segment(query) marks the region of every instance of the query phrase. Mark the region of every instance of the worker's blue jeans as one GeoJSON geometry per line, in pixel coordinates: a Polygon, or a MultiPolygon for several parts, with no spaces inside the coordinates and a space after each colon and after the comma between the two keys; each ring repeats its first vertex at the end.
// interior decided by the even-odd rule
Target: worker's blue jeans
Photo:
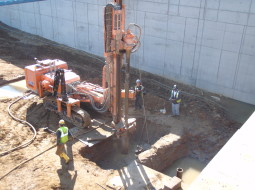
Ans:
{"type": "Polygon", "coordinates": [[[142,97],[141,95],[137,96],[136,95],[135,105],[135,109],[141,109],[143,104],[142,97]]]}
{"type": "Polygon", "coordinates": [[[172,113],[175,117],[175,115],[179,116],[179,110],[180,104],[176,104],[172,103],[172,113]]]}

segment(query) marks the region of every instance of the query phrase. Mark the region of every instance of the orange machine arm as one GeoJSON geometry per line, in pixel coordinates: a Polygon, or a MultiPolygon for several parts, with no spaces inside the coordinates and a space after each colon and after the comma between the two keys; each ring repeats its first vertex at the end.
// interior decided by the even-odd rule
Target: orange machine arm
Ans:
{"type": "MultiPolygon", "coordinates": [[[[129,73],[129,67],[130,53],[138,46],[140,38],[137,37],[131,33],[129,28],[125,32],[125,7],[122,3],[122,0],[115,0],[106,6],[104,12],[104,48],[105,46],[104,54],[106,63],[103,74],[103,87],[106,87],[110,89],[110,110],[113,116],[114,123],[118,123],[120,121],[121,117],[121,69],[123,65],[123,55],[126,54],[127,60],[126,67],[129,73]]],[[[125,91],[128,92],[128,85],[125,85],[125,91]]],[[[126,93],[125,97],[127,100],[128,93],[126,93]]],[[[126,83],[130,79],[126,80],[126,83]]]]}

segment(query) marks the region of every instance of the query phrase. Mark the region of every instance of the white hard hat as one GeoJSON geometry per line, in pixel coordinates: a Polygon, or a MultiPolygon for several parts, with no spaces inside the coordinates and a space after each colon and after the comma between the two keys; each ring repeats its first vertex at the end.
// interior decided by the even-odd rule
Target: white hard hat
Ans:
{"type": "Polygon", "coordinates": [[[173,89],[176,89],[177,87],[176,83],[175,85],[174,83],[173,89]]]}
{"type": "Polygon", "coordinates": [[[65,122],[62,118],[59,122],[60,125],[64,125],[65,123],[65,122]]]}
{"type": "Polygon", "coordinates": [[[136,83],[141,83],[141,81],[142,80],[138,79],[137,78],[136,83]]]}

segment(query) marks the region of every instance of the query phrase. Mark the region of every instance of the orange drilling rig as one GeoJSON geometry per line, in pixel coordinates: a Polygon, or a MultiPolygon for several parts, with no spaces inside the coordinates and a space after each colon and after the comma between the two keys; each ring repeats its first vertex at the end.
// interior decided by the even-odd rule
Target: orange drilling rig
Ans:
{"type": "Polygon", "coordinates": [[[28,88],[37,93],[40,97],[44,98],[44,106],[48,109],[56,112],[65,120],[79,127],[85,127],[89,126],[91,121],[90,116],[85,110],[80,107],[80,102],[86,102],[91,104],[92,108],[98,112],[103,113],[109,111],[111,112],[113,121],[112,123],[119,133],[124,132],[135,125],[135,120],[131,122],[128,118],[128,98],[134,98],[134,93],[129,87],[130,54],[138,50],[140,45],[141,28],[135,24],[129,24],[126,30],[125,27],[125,5],[122,4],[122,0],[114,0],[113,2],[106,5],[104,9],[104,48],[105,64],[102,73],[102,86],[101,86],[87,82],[81,82],[79,75],[69,70],[66,62],[59,60],[46,60],[40,61],[36,60],[36,64],[25,67],[26,84],[28,88]],[[121,70],[125,67],[125,82],[123,91],[121,88],[121,70]],[[124,98],[124,115],[121,111],[121,98],[124,98]],[[133,34],[135,30],[138,34],[137,35],[133,34]]]}

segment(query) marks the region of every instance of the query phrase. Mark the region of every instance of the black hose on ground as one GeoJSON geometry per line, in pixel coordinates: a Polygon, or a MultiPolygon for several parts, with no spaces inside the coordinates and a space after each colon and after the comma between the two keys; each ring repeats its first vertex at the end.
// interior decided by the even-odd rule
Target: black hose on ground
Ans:
{"type": "Polygon", "coordinates": [[[24,120],[20,119],[12,114],[11,111],[11,107],[20,100],[27,96],[31,95],[34,92],[29,92],[31,93],[26,94],[23,96],[17,99],[8,106],[8,114],[15,120],[21,123],[29,126],[32,130],[34,134],[32,138],[28,141],[16,147],[10,149],[6,151],[0,153],[0,157],[10,153],[11,152],[12,152],[19,149],[23,148],[27,146],[33,142],[35,140],[37,133],[33,125],[28,122],[24,120]]]}
{"type": "Polygon", "coordinates": [[[12,172],[17,169],[22,165],[28,162],[44,153],[48,151],[57,146],[58,145],[54,145],[52,146],[36,155],[29,159],[24,161],[16,166],[8,172],[2,176],[0,177],[0,181],[1,180],[12,172]]]}
{"type": "MultiPolygon", "coordinates": [[[[0,181],[1,180],[12,172],[17,169],[22,165],[30,161],[44,153],[52,149],[58,145],[54,145],[45,150],[41,152],[29,159],[22,162],[16,166],[8,172],[2,176],[0,177],[0,181]]],[[[90,132],[97,129],[98,128],[102,125],[106,124],[105,123],[101,123],[99,126],[88,131],[86,131],[86,132],[73,137],[73,138],[77,138],[77,137],[90,132]]],[[[47,128],[43,129],[46,130],[48,130],[51,134],[55,134],[55,132],[47,128]]],[[[70,143],[70,140],[69,141],[70,143]]]]}

